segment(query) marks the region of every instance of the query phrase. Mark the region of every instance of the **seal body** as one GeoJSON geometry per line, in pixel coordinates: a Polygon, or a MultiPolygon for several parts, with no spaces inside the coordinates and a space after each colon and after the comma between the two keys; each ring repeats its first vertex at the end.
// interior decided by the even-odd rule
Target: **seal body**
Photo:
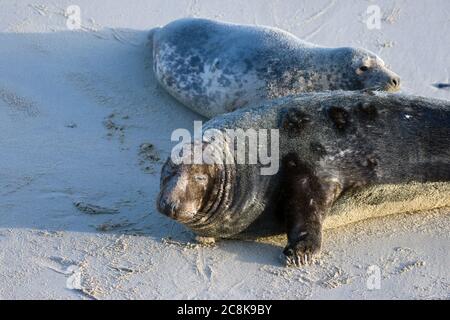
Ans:
{"type": "Polygon", "coordinates": [[[373,53],[363,49],[346,47],[340,48],[331,48],[321,47],[301,40],[289,33],[276,28],[231,24],[202,19],[180,19],[153,31],[151,35],[152,41],[154,71],[159,82],[171,95],[196,112],[207,117],[211,117],[235,110],[254,102],[306,92],[333,90],[358,90],[366,88],[391,91],[397,91],[400,86],[400,79],[395,73],[386,68],[383,61],[373,53]]]}
{"type": "Polygon", "coordinates": [[[233,237],[244,232],[265,230],[268,234],[282,231],[288,234],[288,244],[284,252],[289,261],[300,264],[310,260],[320,249],[323,226],[331,219],[335,224],[341,214],[345,223],[383,214],[436,208],[450,206],[450,102],[426,98],[382,93],[330,92],[306,94],[296,97],[283,98],[259,106],[242,109],[213,119],[205,124],[205,133],[212,129],[217,135],[213,140],[204,138],[203,148],[222,142],[216,149],[224,152],[235,148],[235,141],[229,138],[229,129],[279,130],[279,170],[271,175],[261,175],[262,163],[250,164],[232,162],[175,166],[170,159],[163,169],[158,207],[161,212],[180,221],[201,236],[220,238],[233,237]],[[358,204],[352,217],[348,215],[346,203],[356,199],[358,204]],[[374,210],[362,210],[358,218],[358,207],[365,204],[374,210]],[[195,198],[199,205],[192,205],[193,200],[182,197],[195,198]],[[390,205],[383,206],[386,200],[390,205]],[[191,203],[187,209],[185,203],[191,203]]]}

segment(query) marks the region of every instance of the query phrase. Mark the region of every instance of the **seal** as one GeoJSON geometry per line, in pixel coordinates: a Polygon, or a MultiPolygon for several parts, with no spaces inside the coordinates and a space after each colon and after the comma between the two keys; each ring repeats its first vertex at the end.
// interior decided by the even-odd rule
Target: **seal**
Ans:
{"type": "Polygon", "coordinates": [[[333,90],[361,90],[367,88],[386,91],[398,91],[400,87],[400,77],[388,69],[382,59],[373,53],[364,49],[348,47],[334,48],[321,47],[301,40],[287,32],[276,28],[225,23],[202,19],[187,18],[175,21],[161,28],[153,29],[150,36],[153,53],[153,68],[157,79],[164,89],[183,104],[198,113],[209,118],[241,108],[251,103],[300,93],[333,90]]]}
{"type": "MultiPolygon", "coordinates": [[[[192,153],[183,150],[180,160],[168,159],[161,171],[161,189],[156,205],[160,212],[185,225],[200,237],[237,238],[246,233],[253,236],[287,234],[288,243],[284,251],[288,264],[300,265],[311,261],[320,251],[323,229],[338,226],[368,218],[397,213],[427,210],[450,206],[450,101],[380,92],[375,93],[335,91],[336,92],[313,93],[279,99],[216,117],[203,126],[203,139],[184,146],[200,146],[203,151],[203,163],[190,164],[184,160],[192,158],[192,153]],[[278,155],[279,170],[272,174],[262,174],[261,168],[269,166],[259,158],[256,163],[238,161],[238,152],[232,153],[237,144],[229,130],[239,128],[248,134],[252,130],[278,130],[278,142],[274,138],[269,142],[279,146],[278,155]]],[[[250,142],[245,147],[250,155],[250,142]]]]}

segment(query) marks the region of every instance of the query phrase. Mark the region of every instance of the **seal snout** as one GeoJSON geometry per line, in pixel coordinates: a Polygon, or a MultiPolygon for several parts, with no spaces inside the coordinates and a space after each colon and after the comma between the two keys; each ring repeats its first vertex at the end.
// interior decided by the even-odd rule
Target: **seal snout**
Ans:
{"type": "Polygon", "coordinates": [[[388,91],[395,92],[400,90],[400,83],[401,81],[399,76],[395,74],[391,76],[389,81],[388,84],[388,91]]]}
{"type": "Polygon", "coordinates": [[[401,86],[401,81],[400,76],[390,70],[383,67],[375,71],[372,74],[368,75],[364,85],[368,88],[373,88],[389,92],[396,92],[400,90],[401,86]]]}
{"type": "Polygon", "coordinates": [[[169,199],[166,197],[161,197],[161,195],[157,202],[157,208],[159,212],[174,220],[182,222],[193,218],[194,214],[195,213],[189,212],[184,212],[184,211],[179,200],[169,199]]]}
{"type": "MultiPolygon", "coordinates": [[[[384,83],[384,88],[382,89],[388,92],[396,92],[400,90],[401,84],[401,79],[399,75],[384,66],[382,66],[379,71],[380,81],[382,83],[384,83]]],[[[373,77],[376,78],[376,76],[373,77]]]]}
{"type": "Polygon", "coordinates": [[[173,219],[176,219],[176,215],[177,209],[176,203],[175,203],[171,201],[167,201],[167,198],[161,195],[160,195],[158,200],[157,203],[157,208],[159,212],[173,219]]]}
{"type": "Polygon", "coordinates": [[[395,87],[399,87],[400,85],[400,77],[396,76],[398,77],[395,77],[391,78],[390,82],[391,86],[395,87]]]}

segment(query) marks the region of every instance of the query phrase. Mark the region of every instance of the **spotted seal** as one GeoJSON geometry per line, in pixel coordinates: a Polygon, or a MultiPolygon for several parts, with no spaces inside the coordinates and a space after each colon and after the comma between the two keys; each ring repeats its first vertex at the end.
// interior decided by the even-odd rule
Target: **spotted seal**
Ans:
{"type": "Polygon", "coordinates": [[[230,161],[189,164],[176,164],[170,158],[163,167],[161,175],[161,189],[156,205],[160,212],[184,224],[201,237],[225,238],[236,237],[242,234],[274,235],[281,232],[287,234],[288,242],[284,253],[290,263],[301,264],[311,260],[321,249],[323,228],[341,225],[370,217],[450,206],[450,101],[380,92],[375,93],[334,91],[323,93],[313,93],[280,99],[260,105],[242,109],[212,119],[203,126],[204,133],[212,130],[216,134],[196,143],[204,149],[217,146],[215,158],[219,159],[235,148],[235,141],[229,138],[229,129],[279,130],[279,170],[273,175],[261,175],[262,161],[255,164],[237,163],[235,155],[230,161]]]}
{"type": "Polygon", "coordinates": [[[301,40],[287,32],[276,28],[225,23],[202,19],[187,18],[175,21],[161,28],[153,29],[150,35],[153,53],[153,69],[159,83],[175,98],[196,112],[209,118],[221,114],[235,110],[254,102],[306,92],[334,90],[360,90],[366,88],[388,91],[397,91],[400,87],[400,77],[386,67],[384,62],[377,55],[364,49],[348,47],[332,48],[318,46],[301,40]]]}

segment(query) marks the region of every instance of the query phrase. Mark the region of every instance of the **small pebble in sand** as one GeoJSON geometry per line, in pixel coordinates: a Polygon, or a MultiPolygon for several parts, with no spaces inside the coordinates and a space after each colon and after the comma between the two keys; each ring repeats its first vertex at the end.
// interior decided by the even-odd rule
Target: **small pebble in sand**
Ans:
{"type": "Polygon", "coordinates": [[[71,122],[67,124],[66,123],[65,127],[70,128],[77,128],[77,124],[73,122],[71,122]]]}
{"type": "Polygon", "coordinates": [[[395,43],[394,41],[386,41],[382,43],[381,46],[383,48],[390,48],[394,47],[395,43]]]}

